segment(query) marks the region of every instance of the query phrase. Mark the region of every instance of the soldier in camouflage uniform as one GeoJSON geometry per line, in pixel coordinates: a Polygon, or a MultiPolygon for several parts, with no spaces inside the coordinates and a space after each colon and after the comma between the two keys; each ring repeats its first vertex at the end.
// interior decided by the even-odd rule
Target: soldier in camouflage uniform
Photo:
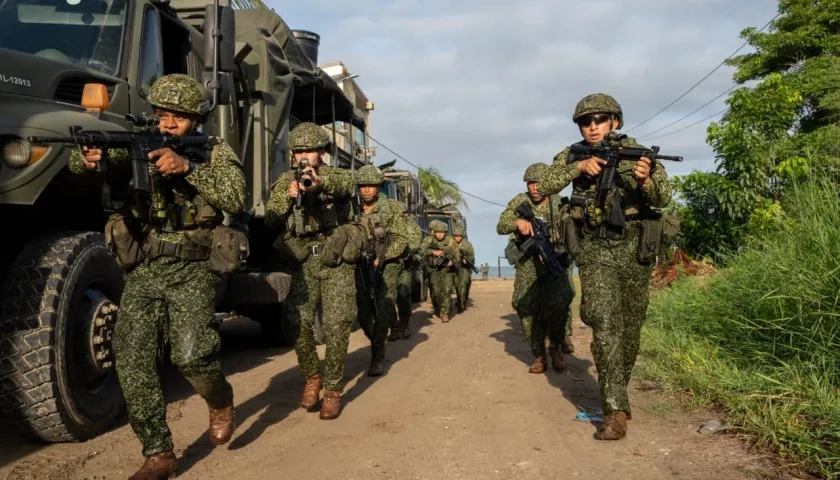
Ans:
{"type": "Polygon", "coordinates": [[[461,312],[465,312],[468,306],[469,293],[471,282],[472,270],[466,266],[467,261],[474,266],[475,258],[474,248],[471,243],[465,239],[465,232],[462,226],[457,226],[453,228],[453,238],[458,246],[461,257],[461,268],[455,273],[455,284],[459,310],[461,312]]]}
{"type": "Polygon", "coordinates": [[[489,270],[489,265],[485,263],[480,268],[482,278],[483,282],[488,280],[489,270]]]}
{"type": "MultiPolygon", "coordinates": [[[[627,388],[639,348],[640,330],[645,319],[649,296],[649,282],[653,265],[644,265],[638,262],[636,253],[640,232],[640,221],[645,220],[651,207],[662,208],[670,202],[672,191],[664,166],[647,158],[634,162],[622,162],[617,168],[616,188],[606,196],[612,203],[603,207],[596,205],[597,179],[605,160],[594,157],[579,160],[566,149],[555,156],[553,166],[540,178],[539,193],[549,195],[557,193],[572,182],[573,188],[570,213],[580,235],[579,250],[576,257],[582,289],[581,320],[593,329],[592,353],[597,367],[605,418],[596,435],[597,439],[616,440],[625,437],[627,422],[631,414],[627,388]],[[624,210],[627,228],[622,231],[609,224],[610,213],[615,202],[624,210]]],[[[592,94],[578,102],[572,120],[578,124],[584,144],[598,144],[605,141],[632,147],[639,146],[633,138],[615,132],[623,126],[622,110],[616,100],[607,94],[592,94]]]]}
{"type": "Polygon", "coordinates": [[[409,239],[406,254],[400,258],[401,269],[398,278],[397,307],[399,323],[399,328],[402,338],[406,339],[410,337],[412,333],[410,327],[410,319],[412,315],[412,296],[414,272],[421,262],[418,260],[420,243],[422,236],[422,232],[418,224],[408,217],[408,212],[404,211],[402,215],[405,220],[408,227],[409,239]]]}
{"type": "Polygon", "coordinates": [[[434,220],[428,225],[433,235],[424,238],[421,244],[421,249],[429,274],[429,283],[434,315],[438,316],[445,323],[450,321],[452,308],[456,298],[454,279],[455,275],[454,271],[461,262],[459,250],[457,245],[452,237],[447,236],[448,226],[439,220],[434,220]],[[445,257],[445,264],[435,265],[445,257]]]}
{"type": "Polygon", "coordinates": [[[319,417],[326,420],[338,417],[340,413],[344,371],[350,335],[357,311],[354,273],[360,245],[352,249],[351,201],[354,185],[350,172],[323,164],[323,158],[331,142],[325,130],[314,123],[303,122],[290,132],[289,148],[292,153],[292,170],[285,172],[275,184],[266,211],[266,222],[269,227],[280,227],[281,233],[274,245],[280,256],[290,264],[292,279],[290,290],[283,304],[285,312],[299,327],[294,347],[306,383],[300,402],[302,409],[311,410],[318,404],[321,387],[325,390],[319,417]],[[313,328],[319,300],[323,309],[323,327],[326,338],[325,375],[321,375],[313,328]]]}
{"type": "MultiPolygon", "coordinates": [[[[512,303],[522,323],[524,332],[535,359],[529,369],[529,373],[538,374],[544,373],[546,368],[546,350],[545,345],[546,335],[550,340],[549,354],[552,361],[552,367],[557,371],[563,371],[565,367],[562,354],[558,347],[563,341],[573,292],[565,272],[555,279],[550,275],[538,256],[531,255],[518,261],[515,265],[516,270],[512,303]]],[[[518,194],[510,202],[501,215],[497,225],[497,232],[501,235],[510,235],[512,240],[521,240],[533,234],[531,222],[518,217],[515,211],[522,202],[529,202],[535,216],[546,221],[552,234],[552,241],[557,244],[560,228],[559,203],[555,195],[544,196],[537,192],[540,176],[550,167],[542,162],[528,166],[523,178],[527,185],[527,194],[518,194]]]]}
{"type": "MultiPolygon", "coordinates": [[[[210,161],[196,163],[169,149],[161,149],[148,154],[162,178],[156,181],[155,194],[161,195],[163,203],[130,202],[119,214],[112,215],[106,227],[106,238],[120,265],[128,270],[113,340],[116,369],[127,405],[129,422],[143,446],[144,464],[131,480],[166,478],[177,470],[177,459],[173,452],[172,436],[166,422],[166,409],[157,368],[164,348],[160,341],[168,341],[171,348],[170,359],[207,403],[210,414],[209,436],[213,444],[220,445],[230,440],[235,424],[232,389],[222,373],[218,359],[220,344],[214,313],[214,296],[221,276],[209,269],[210,234],[223,220],[222,212],[237,213],[244,204],[245,181],[237,155],[229,145],[220,140],[212,152],[210,161]],[[126,245],[134,245],[134,258],[126,245]]],[[[198,82],[185,75],[167,75],[156,81],[147,98],[159,120],[158,128],[163,132],[181,136],[194,133],[207,112],[205,92],[198,82]]],[[[113,164],[113,172],[128,167],[128,151],[119,149],[101,150],[84,146],[72,152],[69,169],[78,174],[89,172],[105,157],[113,164]]]]}
{"type": "Polygon", "coordinates": [[[397,282],[401,267],[400,259],[404,257],[407,251],[411,234],[406,221],[401,214],[406,210],[400,202],[379,195],[379,190],[384,178],[379,169],[372,165],[366,165],[355,172],[355,181],[362,199],[361,223],[366,233],[367,243],[365,250],[372,251],[373,263],[379,277],[371,299],[371,279],[366,277],[367,273],[361,264],[358,274],[363,280],[362,285],[365,289],[357,289],[358,321],[367,327],[363,329],[371,342],[371,351],[372,355],[368,376],[381,376],[384,372],[385,344],[389,326],[393,326],[392,333],[398,340],[396,303],[397,297],[397,282]]]}

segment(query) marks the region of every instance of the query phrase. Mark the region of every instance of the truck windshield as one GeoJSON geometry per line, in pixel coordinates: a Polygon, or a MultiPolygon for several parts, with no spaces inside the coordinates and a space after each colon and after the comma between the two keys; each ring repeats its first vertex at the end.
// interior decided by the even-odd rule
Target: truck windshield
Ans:
{"type": "Polygon", "coordinates": [[[115,76],[119,74],[122,61],[123,43],[128,0],[0,0],[0,47],[47,58],[115,76]]]}

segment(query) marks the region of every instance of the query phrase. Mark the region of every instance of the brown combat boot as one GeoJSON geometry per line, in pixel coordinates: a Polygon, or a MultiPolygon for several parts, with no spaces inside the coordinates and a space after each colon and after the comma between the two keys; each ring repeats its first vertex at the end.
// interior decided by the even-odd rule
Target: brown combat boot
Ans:
{"type": "Polygon", "coordinates": [[[217,446],[221,445],[229,441],[235,428],[235,413],[233,405],[217,409],[209,408],[209,435],[211,443],[217,446]]]}
{"type": "Polygon", "coordinates": [[[574,344],[572,342],[572,337],[570,336],[566,336],[563,343],[562,344],[561,348],[563,353],[565,353],[569,354],[574,352],[575,350],[574,344]]]}
{"type": "Polygon", "coordinates": [[[128,479],[130,480],[163,480],[175,478],[178,464],[178,460],[173,452],[163,452],[146,457],[145,462],[137,472],[128,479]]]}
{"type": "Polygon", "coordinates": [[[323,380],[321,375],[319,373],[307,378],[303,393],[301,398],[300,405],[304,409],[309,410],[313,409],[318,404],[320,391],[322,387],[323,380]]]}
{"type": "Polygon", "coordinates": [[[409,326],[409,319],[405,319],[402,323],[402,330],[401,335],[403,339],[408,339],[412,334],[412,332],[409,326]]]}
{"type": "Polygon", "coordinates": [[[545,372],[546,366],[546,360],[545,356],[538,356],[530,367],[528,371],[532,374],[540,374],[545,372]]]}
{"type": "Polygon", "coordinates": [[[565,369],[565,365],[563,355],[559,349],[555,348],[553,349],[549,349],[549,355],[551,359],[552,368],[558,372],[563,372],[565,369]]]}
{"type": "Polygon", "coordinates": [[[323,420],[328,420],[337,418],[340,414],[341,408],[341,392],[337,391],[325,390],[322,406],[319,417],[323,420]]]}
{"type": "Polygon", "coordinates": [[[599,440],[620,440],[626,436],[627,426],[626,422],[627,418],[626,413],[622,411],[615,412],[612,412],[607,415],[604,422],[595,434],[595,438],[599,440]]]}
{"type": "Polygon", "coordinates": [[[450,312],[448,311],[442,311],[440,316],[443,323],[448,323],[450,320],[450,312]]]}

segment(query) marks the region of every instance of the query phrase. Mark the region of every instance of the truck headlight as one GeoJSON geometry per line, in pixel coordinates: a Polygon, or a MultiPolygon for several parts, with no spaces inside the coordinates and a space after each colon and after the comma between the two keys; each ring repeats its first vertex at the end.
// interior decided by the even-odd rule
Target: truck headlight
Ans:
{"type": "Polygon", "coordinates": [[[46,153],[48,149],[45,147],[33,146],[21,139],[12,139],[3,143],[0,153],[0,159],[6,165],[11,168],[18,169],[23,168],[40,160],[46,153]]]}

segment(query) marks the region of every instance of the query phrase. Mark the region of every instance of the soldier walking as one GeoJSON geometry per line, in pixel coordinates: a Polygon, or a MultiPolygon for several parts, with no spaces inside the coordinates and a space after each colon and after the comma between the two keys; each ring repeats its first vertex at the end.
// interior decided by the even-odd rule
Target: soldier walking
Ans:
{"type": "MultiPolygon", "coordinates": [[[[243,207],[245,183],[238,156],[225,141],[217,139],[208,162],[195,162],[168,148],[152,151],[149,156],[161,178],[153,183],[155,202],[132,202],[122,211],[111,216],[106,226],[106,240],[126,274],[126,282],[114,334],[113,345],[117,373],[127,406],[129,423],[142,444],[145,463],[129,480],[164,479],[176,473],[178,461],[174,453],[172,436],[166,422],[166,408],[157,367],[167,340],[171,348],[170,359],[207,403],[209,410],[209,438],[214,445],[222,445],[231,438],[235,424],[232,388],[223,375],[218,359],[220,340],[215,319],[214,296],[223,271],[210,269],[211,234],[223,221],[223,212],[236,213],[243,207]]],[[[168,75],[156,80],[147,98],[154,111],[161,132],[179,136],[193,135],[207,113],[206,93],[197,81],[186,75],[168,75]]],[[[115,164],[115,170],[128,164],[128,151],[120,149],[101,150],[84,146],[72,152],[69,168],[75,173],[89,172],[105,157],[115,164]]]]}
{"type": "Polygon", "coordinates": [[[406,339],[410,337],[412,333],[410,326],[410,319],[412,315],[412,311],[413,283],[415,271],[422,265],[418,258],[422,232],[418,224],[408,217],[408,211],[403,211],[402,216],[406,222],[409,236],[408,247],[405,254],[399,258],[401,268],[398,276],[397,299],[397,307],[399,323],[398,331],[400,331],[402,338],[406,339]]]}
{"type": "Polygon", "coordinates": [[[355,172],[355,182],[359,187],[362,201],[361,224],[366,234],[366,244],[362,251],[370,253],[368,260],[359,263],[357,275],[362,278],[361,288],[357,288],[358,319],[365,333],[371,341],[371,361],[367,376],[375,377],[383,375],[386,337],[391,340],[399,339],[396,308],[398,276],[402,268],[400,260],[406,254],[412,234],[402,213],[406,210],[400,202],[379,196],[379,191],[384,178],[379,169],[372,165],[366,165],[355,172]],[[389,325],[393,327],[388,338],[389,325]],[[373,265],[365,265],[368,261],[373,265]]]}
{"type": "MultiPolygon", "coordinates": [[[[534,363],[529,367],[529,373],[540,374],[546,371],[546,335],[550,341],[549,353],[554,371],[564,371],[564,361],[559,345],[563,342],[567,318],[573,294],[565,271],[556,278],[552,277],[539,256],[520,251],[514,259],[515,275],[512,305],[520,318],[525,335],[535,359],[534,363]]],[[[537,191],[540,177],[549,167],[541,162],[528,167],[523,177],[527,187],[527,194],[516,194],[501,215],[497,225],[497,233],[510,236],[514,246],[518,246],[521,242],[534,234],[531,222],[518,216],[515,211],[523,202],[527,202],[538,219],[546,222],[554,240],[554,247],[558,248],[560,226],[559,205],[556,196],[543,196],[537,191]]]]}
{"type": "MultiPolygon", "coordinates": [[[[571,182],[573,187],[570,212],[580,239],[579,248],[575,260],[578,266],[582,292],[581,313],[582,321],[593,329],[592,351],[598,373],[605,419],[595,436],[599,440],[617,440],[624,438],[631,413],[627,388],[639,349],[640,331],[645,318],[649,297],[649,285],[653,264],[642,264],[637,258],[637,249],[642,245],[640,224],[654,220],[651,208],[665,207],[671,199],[672,189],[663,165],[644,157],[635,162],[625,162],[617,169],[615,185],[606,197],[611,204],[597,205],[597,179],[606,161],[598,157],[578,158],[567,148],[554,157],[554,163],[540,178],[538,192],[543,195],[556,194],[571,182]],[[615,218],[623,215],[625,223],[615,218]]],[[[576,106],[572,119],[578,126],[583,139],[580,145],[597,145],[603,142],[626,147],[640,147],[634,139],[615,131],[623,126],[623,114],[620,106],[613,97],[602,93],[585,96],[576,106]]]]}
{"type": "Polygon", "coordinates": [[[429,225],[432,235],[426,237],[420,244],[429,274],[429,281],[434,314],[440,318],[445,323],[450,321],[453,304],[455,300],[454,271],[461,261],[458,247],[452,237],[447,236],[448,226],[439,220],[433,220],[429,225]]]}
{"type": "Polygon", "coordinates": [[[281,233],[274,245],[279,255],[290,264],[292,280],[289,293],[283,304],[284,314],[289,315],[300,326],[294,346],[299,365],[307,381],[299,405],[310,411],[318,405],[321,388],[325,389],[319,417],[325,421],[340,416],[344,371],[351,330],[357,312],[354,273],[361,240],[353,236],[354,228],[350,225],[351,201],[354,185],[350,172],[323,164],[324,156],[331,142],[323,128],[311,122],[303,122],[290,132],[289,148],[292,153],[292,170],[284,173],[273,188],[266,212],[266,222],[269,227],[281,227],[281,233]],[[323,308],[323,327],[326,338],[325,373],[321,375],[313,328],[319,300],[323,308]]]}
{"type": "Polygon", "coordinates": [[[455,284],[459,310],[461,312],[465,312],[468,306],[469,292],[471,284],[472,269],[467,266],[467,263],[474,266],[475,258],[474,248],[469,240],[465,239],[465,230],[460,226],[453,227],[453,238],[458,247],[461,258],[461,264],[460,268],[455,274],[455,284]]]}

